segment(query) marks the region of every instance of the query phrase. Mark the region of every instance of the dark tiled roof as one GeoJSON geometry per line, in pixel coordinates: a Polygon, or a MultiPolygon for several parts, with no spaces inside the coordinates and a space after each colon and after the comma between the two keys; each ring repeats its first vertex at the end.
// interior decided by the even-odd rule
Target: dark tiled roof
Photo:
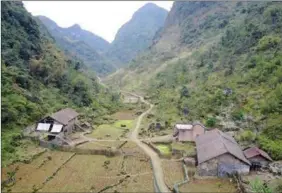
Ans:
{"type": "Polygon", "coordinates": [[[79,115],[76,111],[70,108],[65,108],[67,109],[63,109],[51,115],[50,117],[59,122],[65,125],[67,125],[69,121],[73,119],[79,115]]]}
{"type": "Polygon", "coordinates": [[[250,165],[250,163],[246,158],[243,153],[243,152],[237,143],[234,139],[234,138],[224,133],[217,129],[213,129],[215,130],[208,131],[204,134],[201,135],[196,138],[196,143],[198,162],[199,164],[226,153],[229,153],[238,159],[244,162],[249,165],[250,165]]]}
{"type": "Polygon", "coordinates": [[[271,157],[264,151],[256,147],[253,147],[249,148],[245,150],[244,149],[244,154],[248,159],[254,157],[258,155],[260,155],[265,158],[269,160],[270,161],[272,161],[271,157]]]}

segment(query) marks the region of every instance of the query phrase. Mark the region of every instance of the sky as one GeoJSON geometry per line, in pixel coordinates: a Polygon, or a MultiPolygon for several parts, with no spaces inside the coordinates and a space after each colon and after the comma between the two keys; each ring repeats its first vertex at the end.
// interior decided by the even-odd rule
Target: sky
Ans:
{"type": "Polygon", "coordinates": [[[79,24],[81,28],[90,31],[99,36],[105,39],[111,43],[114,39],[115,35],[120,27],[125,23],[130,20],[135,11],[147,3],[151,2],[169,11],[172,6],[173,1],[23,1],[25,7],[31,14],[35,16],[39,15],[43,15],[51,19],[57,23],[61,27],[69,27],[75,24],[79,24]]]}

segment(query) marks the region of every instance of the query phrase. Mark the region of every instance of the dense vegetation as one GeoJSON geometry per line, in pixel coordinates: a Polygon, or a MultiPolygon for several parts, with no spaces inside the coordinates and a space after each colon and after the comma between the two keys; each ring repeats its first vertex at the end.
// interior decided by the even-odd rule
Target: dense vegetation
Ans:
{"type": "Polygon", "coordinates": [[[36,16],[48,30],[55,39],[57,44],[61,49],[65,51],[65,55],[66,54],[70,56],[74,56],[82,60],[86,65],[92,69],[99,75],[104,75],[114,71],[115,68],[111,61],[107,60],[102,54],[104,52],[109,48],[110,44],[105,40],[85,30],[81,29],[79,25],[75,25],[68,28],[62,28],[58,26],[55,22],[48,18],[44,16],[36,16]]]}
{"type": "Polygon", "coordinates": [[[282,129],[281,125],[282,91],[282,4],[277,2],[175,2],[166,22],[164,29],[160,33],[151,49],[141,56],[126,69],[118,72],[109,78],[109,82],[117,84],[125,89],[138,90],[145,87],[148,95],[157,105],[157,119],[170,122],[199,120],[209,127],[217,127],[226,130],[245,130],[240,139],[256,143],[265,150],[275,159],[282,159],[282,129]]]}
{"type": "Polygon", "coordinates": [[[2,96],[1,117],[2,138],[1,143],[2,160],[15,159],[16,155],[15,149],[21,142],[21,130],[43,116],[64,107],[71,107],[76,109],[83,114],[93,118],[115,110],[120,106],[119,99],[119,95],[111,93],[100,86],[94,73],[85,67],[82,62],[66,56],[56,46],[53,39],[48,35],[48,31],[42,26],[38,25],[37,21],[24,9],[22,2],[7,2],[1,2],[2,9],[1,10],[1,44],[2,48],[1,57],[2,86],[1,93],[2,96]]]}
{"type": "Polygon", "coordinates": [[[115,38],[106,54],[106,56],[110,58],[114,61],[120,66],[122,66],[127,63],[137,55],[149,47],[156,32],[163,26],[165,19],[167,15],[167,11],[164,9],[159,7],[152,3],[148,3],[135,12],[130,21],[124,24],[118,31],[115,38]]]}

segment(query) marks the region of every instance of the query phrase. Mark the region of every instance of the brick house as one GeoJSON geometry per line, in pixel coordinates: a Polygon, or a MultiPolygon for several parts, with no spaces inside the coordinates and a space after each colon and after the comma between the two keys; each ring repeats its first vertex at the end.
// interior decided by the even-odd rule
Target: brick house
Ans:
{"type": "Polygon", "coordinates": [[[178,141],[195,141],[196,137],[203,134],[204,133],[206,128],[202,125],[198,123],[194,124],[176,124],[174,127],[174,132],[173,137],[178,141]]]}

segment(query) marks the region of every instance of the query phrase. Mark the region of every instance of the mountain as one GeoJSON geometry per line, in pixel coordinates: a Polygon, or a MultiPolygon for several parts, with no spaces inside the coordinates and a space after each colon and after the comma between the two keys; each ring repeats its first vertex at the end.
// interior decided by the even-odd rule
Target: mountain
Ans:
{"type": "Polygon", "coordinates": [[[64,50],[67,55],[74,56],[82,60],[87,66],[92,68],[96,72],[100,75],[104,75],[111,72],[115,70],[115,68],[109,60],[105,58],[102,54],[104,52],[108,49],[110,44],[105,40],[98,36],[92,33],[82,29],[79,25],[76,24],[68,28],[62,28],[58,26],[55,22],[48,18],[44,16],[37,16],[38,19],[43,23],[50,33],[55,39],[59,47],[64,50]]]}
{"type": "Polygon", "coordinates": [[[174,2],[162,29],[157,33],[153,40],[153,44],[141,55],[131,61],[129,67],[122,69],[107,77],[106,83],[127,90],[142,92],[152,101],[156,104],[155,111],[156,120],[163,122],[189,122],[197,120],[210,127],[215,127],[227,131],[236,131],[236,137],[241,144],[246,145],[256,144],[266,151],[275,159],[282,159],[282,131],[280,126],[282,118],[282,23],[282,4],[278,2],[174,2]],[[183,112],[189,110],[188,116],[183,112]]]}
{"type": "Polygon", "coordinates": [[[130,20],[121,27],[118,31],[113,42],[112,42],[110,47],[106,54],[106,56],[110,58],[116,62],[120,66],[122,66],[128,62],[144,50],[151,45],[153,37],[158,30],[163,26],[165,19],[167,15],[167,11],[165,9],[161,8],[156,5],[152,3],[148,3],[136,11],[130,20]]]}
{"type": "Polygon", "coordinates": [[[93,116],[97,117],[108,112],[114,111],[120,104],[118,95],[110,92],[100,85],[93,71],[89,70],[82,62],[66,55],[56,45],[53,38],[49,36],[48,30],[42,25],[38,24],[40,21],[30,15],[25,9],[22,2],[10,1],[2,1],[1,6],[1,84],[1,144],[2,162],[18,160],[17,148],[21,146],[22,129],[40,119],[41,117],[65,107],[76,108],[84,119],[93,120],[93,116]]]}
{"type": "Polygon", "coordinates": [[[58,26],[55,22],[48,18],[44,16],[37,16],[48,29],[54,33],[58,33],[62,35],[60,36],[66,36],[74,40],[79,40],[87,43],[92,48],[100,53],[104,52],[109,49],[110,43],[105,40],[97,35],[90,32],[81,28],[78,24],[74,24],[73,26],[66,28],[62,28],[58,26]]]}

